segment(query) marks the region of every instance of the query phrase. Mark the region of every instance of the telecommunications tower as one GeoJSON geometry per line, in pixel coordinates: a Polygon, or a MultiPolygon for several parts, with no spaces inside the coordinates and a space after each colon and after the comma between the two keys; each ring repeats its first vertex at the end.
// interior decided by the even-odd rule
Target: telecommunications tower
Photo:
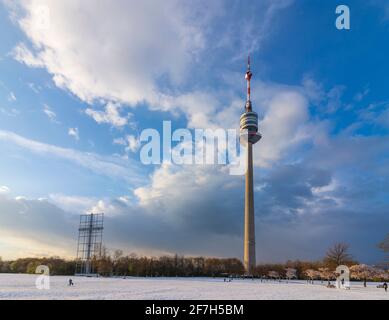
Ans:
{"type": "Polygon", "coordinates": [[[104,215],[105,214],[95,214],[80,215],[79,233],[77,251],[76,275],[85,276],[97,276],[94,263],[101,255],[104,215]]]}
{"type": "Polygon", "coordinates": [[[256,265],[255,232],[254,198],[253,185],[253,159],[252,148],[262,137],[258,130],[258,114],[252,110],[251,95],[251,82],[252,74],[250,66],[250,57],[248,57],[248,65],[245,77],[247,84],[247,99],[245,107],[245,111],[240,118],[240,141],[247,149],[246,161],[245,194],[244,246],[244,263],[246,274],[251,275],[253,274],[253,270],[256,265]]]}

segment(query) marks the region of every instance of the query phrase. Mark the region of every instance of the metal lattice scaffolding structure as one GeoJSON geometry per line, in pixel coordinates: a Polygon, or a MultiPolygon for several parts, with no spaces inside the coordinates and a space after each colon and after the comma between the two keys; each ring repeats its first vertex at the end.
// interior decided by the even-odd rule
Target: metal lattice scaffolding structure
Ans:
{"type": "Polygon", "coordinates": [[[99,214],[88,214],[80,216],[79,232],[77,250],[77,254],[76,275],[91,276],[96,276],[95,267],[93,261],[101,256],[102,246],[103,227],[104,219],[104,214],[103,213],[99,214]]]}

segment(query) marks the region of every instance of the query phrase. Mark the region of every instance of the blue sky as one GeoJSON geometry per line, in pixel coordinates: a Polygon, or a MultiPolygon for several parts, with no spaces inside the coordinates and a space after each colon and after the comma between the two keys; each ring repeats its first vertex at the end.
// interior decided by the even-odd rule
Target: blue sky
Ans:
{"type": "Polygon", "coordinates": [[[388,163],[389,103],[387,75],[389,71],[388,57],[389,7],[385,1],[345,1],[351,11],[351,30],[337,30],[335,25],[337,1],[257,1],[253,4],[243,1],[145,1],[140,4],[133,1],[100,1],[98,5],[93,1],[2,1],[0,7],[0,228],[0,256],[6,258],[60,254],[74,257],[78,214],[92,211],[104,211],[107,216],[105,240],[108,248],[143,254],[179,253],[190,255],[241,256],[243,224],[243,178],[230,176],[219,166],[144,166],[139,160],[139,133],[146,128],[161,130],[163,120],[171,120],[174,128],[236,128],[244,105],[246,56],[251,54],[254,74],[252,93],[254,108],[262,116],[261,129],[264,138],[255,148],[255,180],[257,255],[260,261],[282,261],[288,259],[320,259],[329,245],[339,241],[349,242],[356,258],[364,262],[377,263],[383,257],[375,246],[389,231],[388,163]],[[50,16],[49,25],[42,25],[42,8],[47,8],[50,16]]]}

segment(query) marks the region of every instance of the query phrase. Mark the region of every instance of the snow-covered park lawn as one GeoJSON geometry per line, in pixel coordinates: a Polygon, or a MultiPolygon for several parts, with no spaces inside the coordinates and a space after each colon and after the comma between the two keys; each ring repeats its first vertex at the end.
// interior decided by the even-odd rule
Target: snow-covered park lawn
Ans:
{"type": "Polygon", "coordinates": [[[129,278],[125,279],[113,278],[88,278],[72,277],[75,287],[67,287],[69,277],[56,276],[50,278],[50,290],[38,290],[35,285],[36,275],[22,275],[0,274],[0,299],[132,299],[150,299],[154,300],[179,299],[217,300],[222,299],[264,300],[273,299],[353,299],[389,299],[389,292],[376,288],[377,284],[372,283],[365,288],[359,283],[352,283],[351,290],[328,289],[319,282],[313,285],[303,281],[281,282],[283,283],[273,282],[262,283],[258,280],[234,280],[230,283],[225,283],[223,279],[201,278],[129,278]]]}

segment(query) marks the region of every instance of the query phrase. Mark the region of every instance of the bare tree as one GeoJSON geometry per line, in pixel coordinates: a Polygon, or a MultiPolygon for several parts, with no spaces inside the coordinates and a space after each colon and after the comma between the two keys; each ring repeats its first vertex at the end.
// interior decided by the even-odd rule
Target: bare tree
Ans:
{"type": "Polygon", "coordinates": [[[346,265],[351,263],[352,261],[352,256],[349,252],[349,245],[345,243],[335,243],[333,247],[329,248],[326,254],[324,261],[327,266],[334,268],[340,265],[346,265]]]}
{"type": "Polygon", "coordinates": [[[118,261],[122,256],[123,258],[123,251],[119,249],[118,249],[114,251],[113,255],[113,259],[114,261],[118,261]]]}

